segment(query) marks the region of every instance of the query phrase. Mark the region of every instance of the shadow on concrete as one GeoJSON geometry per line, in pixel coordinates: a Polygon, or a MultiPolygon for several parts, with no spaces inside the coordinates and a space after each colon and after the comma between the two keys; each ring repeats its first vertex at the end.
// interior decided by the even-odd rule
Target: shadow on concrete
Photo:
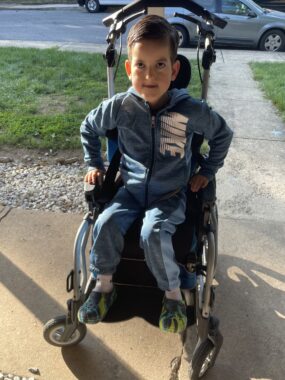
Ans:
{"type": "MultiPolygon", "coordinates": [[[[62,349],[62,355],[65,362],[77,379],[91,380],[95,378],[99,380],[112,380],[116,378],[113,374],[120,373],[120,379],[129,379],[135,380],[141,378],[136,372],[125,364],[103,344],[101,340],[95,337],[92,333],[88,333],[84,343],[77,346],[62,349]]],[[[49,316],[55,317],[66,313],[62,306],[51,297],[37,284],[26,274],[22,271],[4,255],[0,251],[0,276],[2,284],[28,309],[44,324],[49,316]]]]}
{"type": "Polygon", "coordinates": [[[88,334],[83,343],[73,347],[65,347],[61,349],[63,358],[67,366],[72,372],[76,379],[83,380],[113,380],[115,379],[138,380],[142,378],[132,370],[123,365],[119,359],[115,354],[108,351],[108,355],[105,354],[106,348],[102,342],[89,334],[88,334]]]}
{"type": "Polygon", "coordinates": [[[106,323],[110,322],[112,323],[130,319],[136,316],[145,319],[149,323],[153,325],[158,327],[158,322],[162,304],[163,292],[156,288],[146,288],[123,286],[117,286],[117,290],[118,296],[116,301],[104,321],[106,323]]]}
{"type": "MultiPolygon", "coordinates": [[[[229,378],[233,380],[267,379],[274,380],[285,378],[284,373],[280,364],[284,355],[284,291],[285,275],[250,261],[222,254],[219,258],[217,278],[220,284],[216,292],[215,314],[221,320],[221,331],[224,337],[224,343],[217,360],[216,364],[205,379],[218,380],[229,378]]],[[[120,374],[119,379],[139,379],[139,375],[126,365],[97,338],[91,332],[79,346],[62,348],[62,355],[66,364],[78,379],[90,380],[94,378],[108,380],[114,379],[114,373],[120,374]]],[[[41,321],[45,323],[48,316],[55,316],[65,314],[65,310],[37,284],[0,252],[0,275],[3,285],[41,321]]],[[[105,323],[119,322],[137,316],[141,317],[152,324],[157,325],[161,304],[162,293],[156,290],[150,295],[150,289],[128,288],[119,288],[119,296],[105,323]]],[[[186,351],[190,361],[196,339],[186,344],[186,351]]],[[[195,334],[191,328],[192,334],[195,339],[195,334]]]]}
{"type": "MultiPolygon", "coordinates": [[[[217,278],[220,285],[216,291],[216,297],[214,315],[220,319],[220,329],[224,337],[224,342],[215,365],[204,379],[219,380],[223,379],[240,380],[265,379],[278,380],[285,378],[285,371],[281,364],[284,357],[284,321],[285,299],[284,295],[285,283],[285,276],[277,272],[253,262],[225,255],[220,255],[219,260],[217,278]]],[[[193,348],[191,341],[186,348],[190,361],[193,348]]]]}

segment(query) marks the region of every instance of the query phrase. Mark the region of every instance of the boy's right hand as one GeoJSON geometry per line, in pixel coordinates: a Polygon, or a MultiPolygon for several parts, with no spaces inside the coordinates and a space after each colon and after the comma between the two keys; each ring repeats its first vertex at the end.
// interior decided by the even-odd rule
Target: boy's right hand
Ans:
{"type": "Polygon", "coordinates": [[[103,182],[104,173],[103,171],[98,169],[96,169],[88,171],[86,175],[85,176],[84,181],[91,185],[95,185],[102,186],[103,182]]]}

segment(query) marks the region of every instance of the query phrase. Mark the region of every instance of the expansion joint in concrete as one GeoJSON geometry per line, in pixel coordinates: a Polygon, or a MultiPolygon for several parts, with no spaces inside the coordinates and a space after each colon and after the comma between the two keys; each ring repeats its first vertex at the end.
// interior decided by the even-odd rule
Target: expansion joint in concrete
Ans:
{"type": "Polygon", "coordinates": [[[0,222],[8,215],[11,210],[11,207],[5,206],[4,206],[0,204],[0,222]]]}
{"type": "Polygon", "coordinates": [[[181,340],[182,346],[180,355],[173,358],[170,364],[171,370],[171,372],[168,380],[179,380],[179,373],[181,366],[184,353],[184,347],[186,340],[186,330],[181,336],[181,340]]]}

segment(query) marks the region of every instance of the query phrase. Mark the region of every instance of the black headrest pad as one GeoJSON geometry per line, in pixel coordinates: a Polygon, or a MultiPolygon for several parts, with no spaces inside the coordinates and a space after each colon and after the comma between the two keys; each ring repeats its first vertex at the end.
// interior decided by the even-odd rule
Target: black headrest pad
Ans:
{"type": "Polygon", "coordinates": [[[191,78],[191,66],[189,60],[184,56],[178,53],[177,58],[180,62],[180,69],[178,74],[176,78],[173,82],[171,82],[169,89],[177,88],[178,89],[185,88],[189,85],[191,78]]]}

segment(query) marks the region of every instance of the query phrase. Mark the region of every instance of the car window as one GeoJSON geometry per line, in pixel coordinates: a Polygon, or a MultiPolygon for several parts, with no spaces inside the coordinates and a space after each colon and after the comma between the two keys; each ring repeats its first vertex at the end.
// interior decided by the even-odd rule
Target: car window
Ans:
{"type": "Polygon", "coordinates": [[[212,12],[215,12],[216,8],[215,10],[215,1],[217,0],[195,0],[195,2],[208,10],[212,12]]]}
{"type": "Polygon", "coordinates": [[[221,5],[222,13],[236,15],[248,15],[250,8],[246,6],[243,2],[236,0],[222,0],[221,3],[221,5]]]}

